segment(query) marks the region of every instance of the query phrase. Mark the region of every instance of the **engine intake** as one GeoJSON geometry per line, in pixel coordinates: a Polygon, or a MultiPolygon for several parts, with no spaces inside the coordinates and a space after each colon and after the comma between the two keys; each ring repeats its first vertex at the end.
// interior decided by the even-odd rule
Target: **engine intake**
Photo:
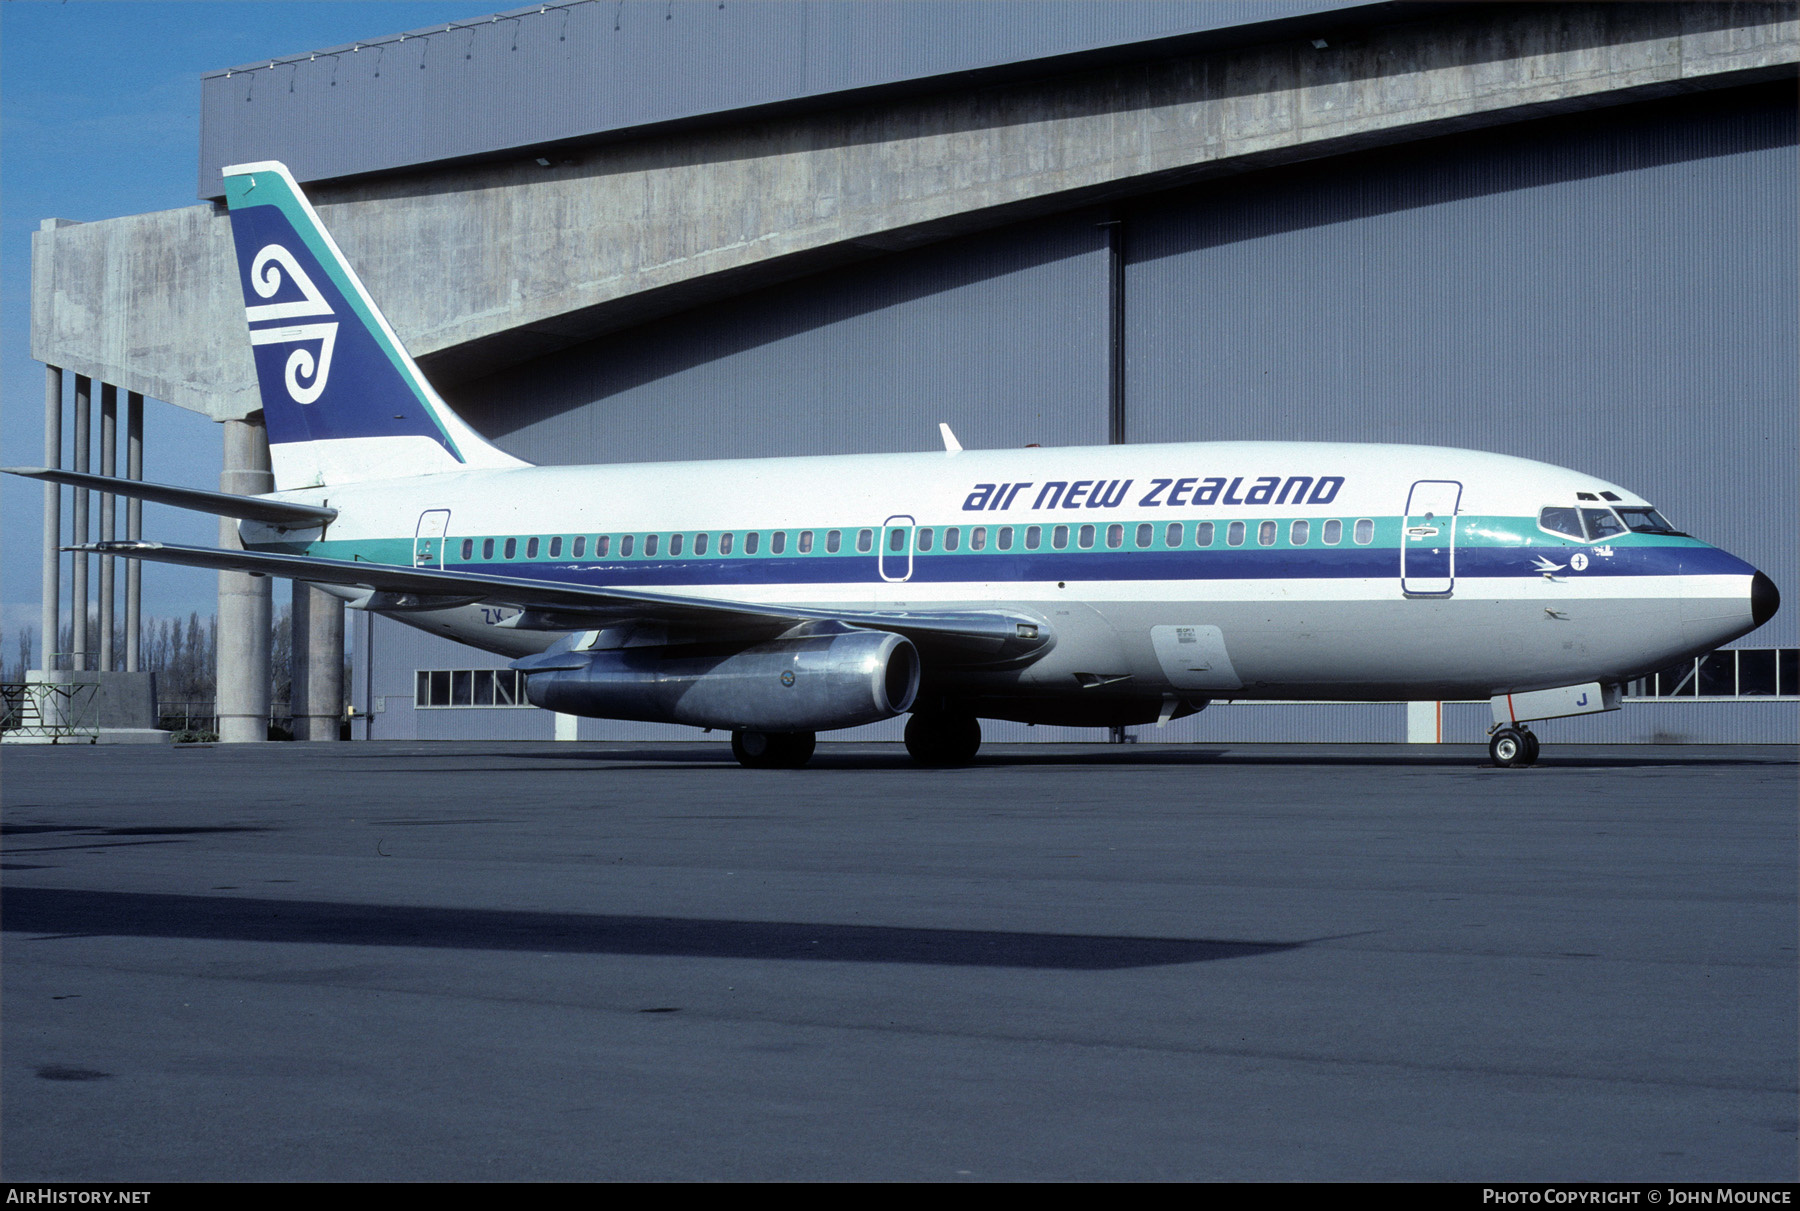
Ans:
{"type": "Polygon", "coordinates": [[[782,638],[744,648],[705,644],[618,648],[592,652],[581,666],[527,670],[526,694],[533,705],[558,712],[586,716],[772,732],[820,731],[855,726],[889,718],[909,710],[919,687],[920,663],[912,642],[896,634],[872,631],[845,632],[782,638]]]}

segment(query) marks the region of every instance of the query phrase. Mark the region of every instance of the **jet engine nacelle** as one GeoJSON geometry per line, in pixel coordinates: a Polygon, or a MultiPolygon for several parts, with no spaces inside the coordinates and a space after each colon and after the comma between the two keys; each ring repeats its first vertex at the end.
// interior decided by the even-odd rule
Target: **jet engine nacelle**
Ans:
{"type": "Polygon", "coordinates": [[[872,631],[851,632],[783,638],[740,649],[713,644],[617,648],[592,652],[583,665],[527,672],[527,697],[533,705],[565,714],[770,732],[827,731],[880,721],[909,710],[920,683],[920,662],[914,645],[901,635],[872,631]]]}

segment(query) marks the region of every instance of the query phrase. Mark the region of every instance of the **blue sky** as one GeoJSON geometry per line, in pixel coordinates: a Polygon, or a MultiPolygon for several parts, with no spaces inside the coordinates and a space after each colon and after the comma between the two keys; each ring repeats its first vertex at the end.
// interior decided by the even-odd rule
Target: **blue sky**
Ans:
{"type": "MultiPolygon", "coordinates": [[[[47,216],[86,221],[196,205],[200,76],[208,71],[504,10],[517,4],[462,3],[445,0],[234,0],[0,0],[0,465],[39,465],[42,461],[43,366],[31,360],[29,340],[30,235],[47,216]]],[[[0,622],[10,656],[18,626],[36,626],[39,608],[42,499],[41,487],[7,475],[0,488],[0,622]]],[[[182,409],[146,402],[145,478],[216,488],[221,449],[219,426],[182,409]]],[[[216,576],[193,570],[145,565],[145,616],[211,614],[216,605],[216,576]]],[[[210,545],[217,537],[216,519],[147,505],[145,536],[210,545]]]]}

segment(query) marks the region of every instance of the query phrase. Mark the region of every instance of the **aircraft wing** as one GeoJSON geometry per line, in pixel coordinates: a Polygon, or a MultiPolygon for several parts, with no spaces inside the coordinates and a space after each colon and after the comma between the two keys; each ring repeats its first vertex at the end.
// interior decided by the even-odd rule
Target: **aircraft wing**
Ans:
{"type": "Polygon", "coordinates": [[[699,632],[778,630],[803,622],[833,622],[903,634],[929,657],[957,664],[1006,664],[1022,662],[1048,651],[1055,638],[1040,618],[1000,609],[957,611],[860,611],[719,600],[635,589],[590,586],[556,581],[285,554],[198,547],[142,541],[113,541],[66,548],[91,553],[368,589],[374,593],[367,607],[378,610],[420,610],[483,602],[519,609],[521,615],[507,621],[518,629],[561,631],[595,629],[637,621],[663,622],[699,632]]]}

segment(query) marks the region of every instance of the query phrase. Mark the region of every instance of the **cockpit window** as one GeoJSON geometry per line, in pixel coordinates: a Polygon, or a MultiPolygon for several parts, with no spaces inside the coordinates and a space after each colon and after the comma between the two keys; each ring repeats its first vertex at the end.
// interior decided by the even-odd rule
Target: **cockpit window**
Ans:
{"type": "Polygon", "coordinates": [[[1600,508],[1582,508],[1580,512],[1590,540],[1599,540],[1625,532],[1625,526],[1615,517],[1610,509],[1600,508]]]}
{"type": "Polygon", "coordinates": [[[1579,510],[1571,507],[1546,507],[1541,510],[1539,518],[1540,527],[1553,533],[1581,540],[1586,539],[1581,523],[1579,510]]]}
{"type": "Polygon", "coordinates": [[[1621,506],[1615,511],[1627,527],[1634,532],[1643,533],[1684,536],[1683,532],[1676,529],[1655,508],[1621,506]]]}
{"type": "Polygon", "coordinates": [[[1596,542],[1627,532],[1681,535],[1654,508],[1621,506],[1614,509],[1587,507],[1553,507],[1542,508],[1539,517],[1539,526],[1549,532],[1578,540],[1596,542]]]}

